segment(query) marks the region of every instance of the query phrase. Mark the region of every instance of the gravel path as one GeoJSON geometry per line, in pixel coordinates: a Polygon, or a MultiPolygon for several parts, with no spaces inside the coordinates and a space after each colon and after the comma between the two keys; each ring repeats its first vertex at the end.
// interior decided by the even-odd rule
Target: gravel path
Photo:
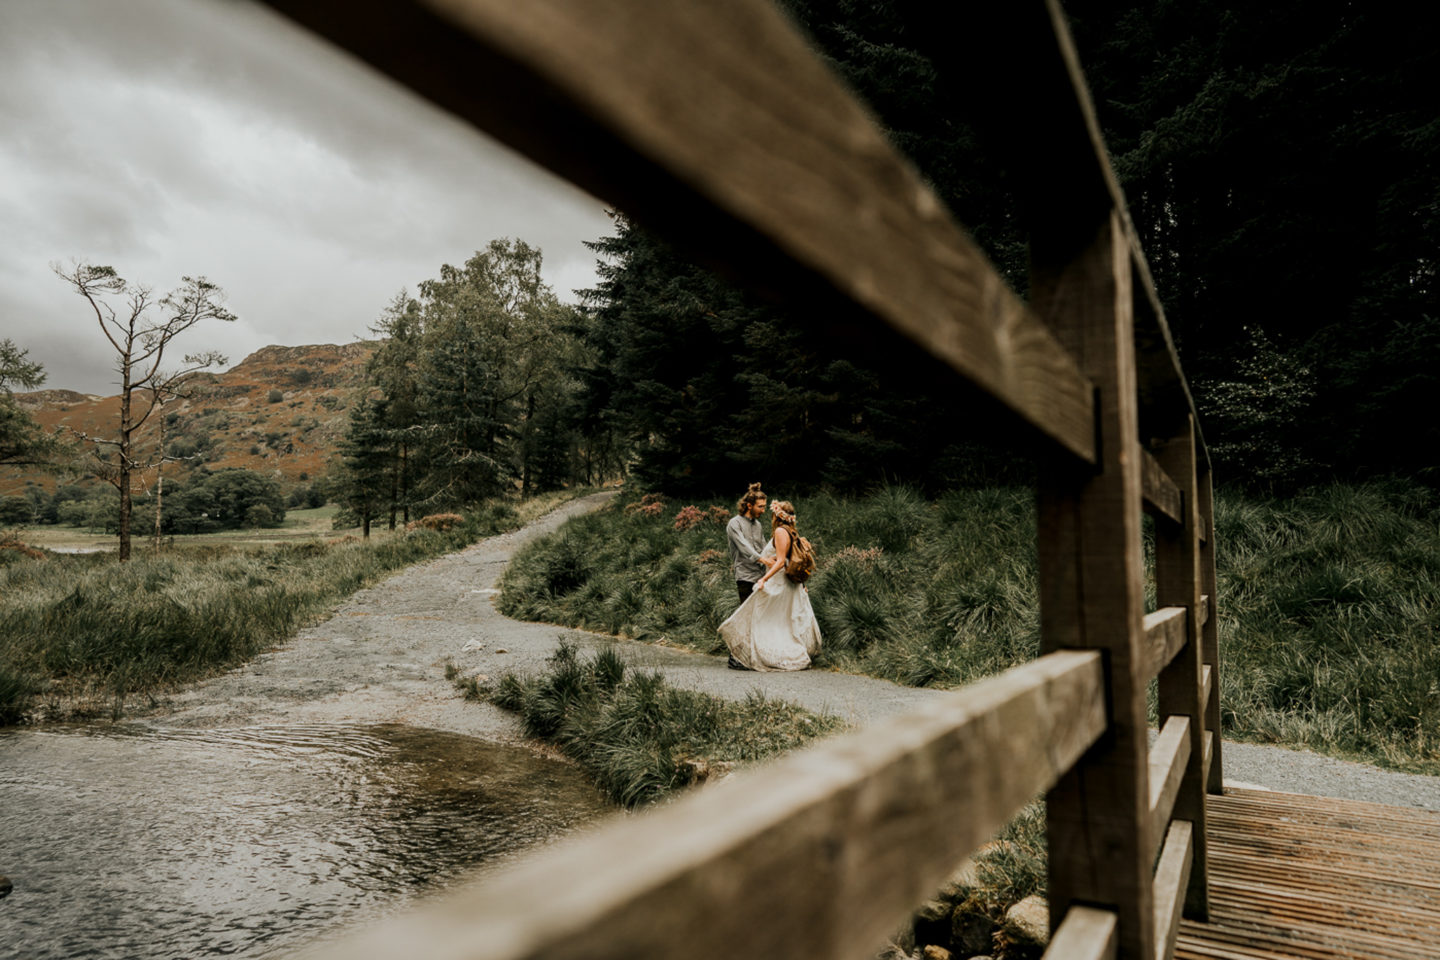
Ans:
{"type": "MultiPolygon", "coordinates": [[[[166,724],[205,726],[257,722],[344,722],[405,723],[506,742],[524,739],[515,717],[490,705],[464,701],[443,675],[449,660],[468,672],[496,676],[508,670],[538,670],[562,638],[588,648],[615,647],[631,665],[662,672],[671,684],[737,699],[756,689],[862,725],[902,712],[921,699],[946,695],[939,691],[903,687],[878,679],[826,671],[761,674],[728,670],[724,658],[503,617],[492,605],[499,576],[518,546],[557,529],[566,519],[603,505],[610,493],[574,500],[521,530],[488,539],[466,549],[405,570],[348,598],[329,620],[305,630],[285,646],[224,675],[197,685],[172,699],[166,724]]],[[[1226,742],[1223,750],[1227,784],[1404,805],[1440,811],[1440,778],[1395,773],[1287,748],[1226,742]]]]}

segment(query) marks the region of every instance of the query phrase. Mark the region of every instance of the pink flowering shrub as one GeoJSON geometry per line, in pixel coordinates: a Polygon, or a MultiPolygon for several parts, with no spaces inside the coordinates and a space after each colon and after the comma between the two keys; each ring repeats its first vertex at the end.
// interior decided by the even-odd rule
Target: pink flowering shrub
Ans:
{"type": "Polygon", "coordinates": [[[703,565],[720,562],[727,559],[727,555],[724,551],[713,549],[706,549],[696,556],[695,561],[698,565],[703,565]]]}
{"type": "Polygon", "coordinates": [[[722,506],[712,505],[708,508],[707,517],[712,524],[719,526],[724,526],[729,520],[732,513],[722,506]]]}
{"type": "Polygon", "coordinates": [[[680,510],[675,516],[674,529],[678,531],[688,530],[696,526],[705,520],[707,515],[699,509],[693,505],[688,505],[680,510]]]}
{"type": "Polygon", "coordinates": [[[653,493],[646,493],[638,503],[629,504],[625,509],[627,513],[638,514],[652,518],[658,517],[663,513],[665,508],[663,500],[659,494],[653,493]]]}

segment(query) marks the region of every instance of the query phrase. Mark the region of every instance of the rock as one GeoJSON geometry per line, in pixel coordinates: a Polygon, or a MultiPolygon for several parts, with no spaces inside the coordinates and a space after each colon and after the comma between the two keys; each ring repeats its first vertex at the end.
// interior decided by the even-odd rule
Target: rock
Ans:
{"type": "Polygon", "coordinates": [[[951,941],[953,948],[965,956],[987,952],[993,947],[993,935],[998,925],[989,915],[962,903],[954,909],[951,918],[951,941]]]}
{"type": "Polygon", "coordinates": [[[914,914],[912,918],[914,934],[914,941],[917,945],[932,944],[943,944],[949,942],[949,915],[952,908],[949,904],[938,900],[930,900],[921,905],[914,914]]]}
{"type": "Polygon", "coordinates": [[[0,899],[3,899],[11,893],[13,889],[13,884],[8,877],[0,875],[0,899]]]}
{"type": "Polygon", "coordinates": [[[925,960],[952,960],[952,953],[947,949],[937,945],[928,945],[924,947],[922,955],[925,960]]]}
{"type": "Polygon", "coordinates": [[[966,859],[951,875],[942,885],[939,892],[939,897],[952,903],[959,903],[968,897],[969,891],[979,885],[979,867],[975,856],[966,859]]]}
{"type": "Polygon", "coordinates": [[[507,654],[509,651],[505,648],[500,648],[495,651],[496,654],[507,654]]]}
{"type": "Polygon", "coordinates": [[[473,639],[469,641],[462,647],[461,652],[469,652],[484,649],[485,643],[477,639],[473,639]]]}
{"type": "Polygon", "coordinates": [[[1004,920],[1007,931],[1017,939],[1041,945],[1048,943],[1049,935],[1049,926],[1048,903],[1045,897],[1033,895],[1014,904],[1006,911],[1004,920]]]}
{"type": "Polygon", "coordinates": [[[893,942],[886,945],[876,956],[875,960],[909,960],[910,956],[909,952],[893,942]]]}

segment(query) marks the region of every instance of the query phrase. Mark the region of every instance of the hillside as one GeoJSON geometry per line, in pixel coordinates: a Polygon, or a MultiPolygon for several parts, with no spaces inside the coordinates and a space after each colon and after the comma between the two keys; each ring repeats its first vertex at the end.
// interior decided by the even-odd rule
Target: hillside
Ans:
{"type": "MultiPolygon", "coordinates": [[[[362,379],[365,363],[376,345],[371,341],[340,345],[266,346],[224,373],[201,375],[186,398],[173,401],[165,408],[167,449],[196,459],[167,467],[167,475],[182,473],[193,464],[204,463],[208,468],[240,467],[264,473],[286,483],[301,482],[323,475],[347,424],[348,407],[362,379]]],[[[101,436],[112,435],[118,418],[119,396],[102,397],[61,389],[50,389],[14,395],[22,407],[48,430],[60,426],[101,436]]],[[[10,471],[0,474],[0,494],[17,493],[30,481],[52,488],[56,479],[33,471],[10,471]]],[[[152,446],[157,437],[158,415],[142,430],[142,442],[152,446]]]]}

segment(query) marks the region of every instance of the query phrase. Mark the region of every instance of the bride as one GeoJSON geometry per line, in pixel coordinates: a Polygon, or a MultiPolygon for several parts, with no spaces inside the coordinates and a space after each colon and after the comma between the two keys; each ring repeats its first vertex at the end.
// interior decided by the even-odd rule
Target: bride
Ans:
{"type": "Polygon", "coordinates": [[[767,568],[751,594],[719,630],[730,651],[733,665],[756,671],[790,671],[806,669],[821,646],[821,636],[805,586],[790,581],[784,571],[796,533],[794,507],[787,501],[774,501],[772,505],[772,538],[759,557],[767,568]]]}

